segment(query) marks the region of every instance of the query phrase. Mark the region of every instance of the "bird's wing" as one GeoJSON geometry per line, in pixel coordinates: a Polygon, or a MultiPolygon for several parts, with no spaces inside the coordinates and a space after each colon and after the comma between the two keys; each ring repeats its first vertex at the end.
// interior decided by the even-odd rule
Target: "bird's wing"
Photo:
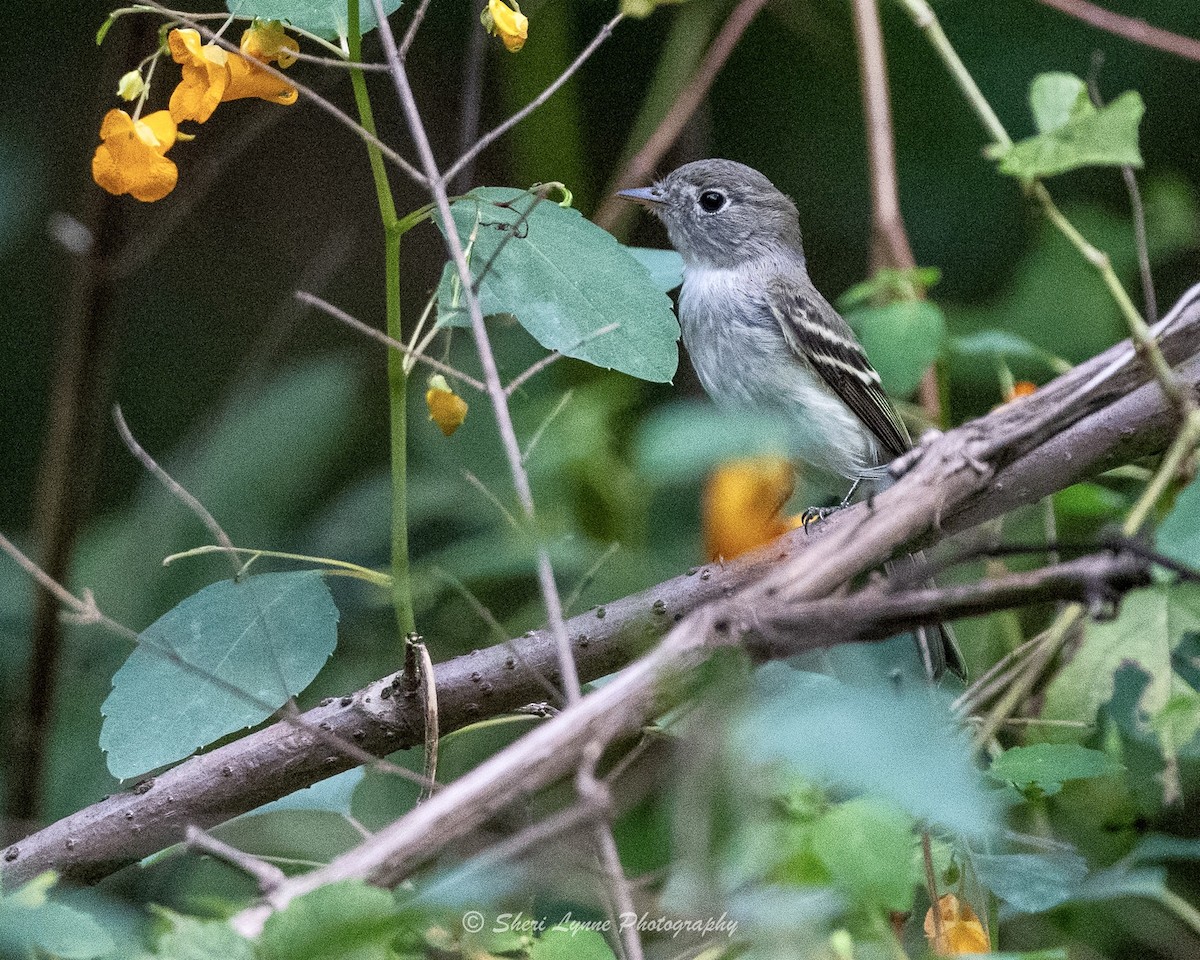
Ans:
{"type": "Polygon", "coordinates": [[[768,294],[769,307],[792,350],[809,364],[870,430],[891,458],[899,456],[912,447],[911,438],[888,397],[882,390],[880,377],[868,360],[859,341],[847,323],[811,285],[798,283],[794,278],[778,276],[771,281],[768,294]]]}

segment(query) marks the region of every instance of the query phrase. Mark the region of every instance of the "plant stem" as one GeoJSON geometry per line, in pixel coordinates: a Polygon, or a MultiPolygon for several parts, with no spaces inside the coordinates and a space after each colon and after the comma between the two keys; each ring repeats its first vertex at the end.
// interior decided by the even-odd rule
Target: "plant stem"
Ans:
{"type": "MultiPolygon", "coordinates": [[[[407,377],[404,370],[404,355],[398,351],[388,350],[388,371],[392,484],[392,520],[391,529],[392,567],[392,600],[401,637],[415,631],[415,620],[412,602],[408,545],[407,497],[406,485],[407,475],[407,377]]],[[[400,241],[409,224],[398,218],[381,151],[368,139],[367,148],[384,231],[385,257],[386,323],[388,336],[402,343],[400,297],[400,241]]],[[[373,138],[377,136],[364,73],[361,69],[353,68],[350,74],[361,125],[373,138]]],[[[349,59],[361,62],[361,35],[358,0],[348,0],[348,37],[349,59]]]]}

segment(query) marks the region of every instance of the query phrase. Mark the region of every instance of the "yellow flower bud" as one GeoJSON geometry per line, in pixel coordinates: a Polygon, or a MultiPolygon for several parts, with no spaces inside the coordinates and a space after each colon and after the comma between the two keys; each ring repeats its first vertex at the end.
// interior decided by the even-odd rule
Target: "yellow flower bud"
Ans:
{"type": "Polygon", "coordinates": [[[468,403],[454,393],[443,376],[439,374],[431,377],[425,397],[430,413],[430,418],[434,421],[445,436],[449,437],[460,427],[465,420],[468,410],[468,403]]]}
{"type": "Polygon", "coordinates": [[[139,70],[131,70],[122,76],[118,83],[117,92],[120,97],[126,101],[132,101],[139,97],[147,87],[139,70]]]}
{"type": "Polygon", "coordinates": [[[516,53],[525,45],[528,33],[528,18],[520,12],[516,0],[512,0],[511,7],[502,0],[489,0],[488,7],[481,16],[481,21],[490,34],[500,37],[508,51],[516,53]]]}

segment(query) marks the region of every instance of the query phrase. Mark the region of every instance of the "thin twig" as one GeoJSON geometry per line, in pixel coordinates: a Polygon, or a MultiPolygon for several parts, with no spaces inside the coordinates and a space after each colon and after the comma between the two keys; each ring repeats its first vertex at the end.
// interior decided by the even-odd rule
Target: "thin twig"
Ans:
{"type": "Polygon", "coordinates": [[[852,0],[865,123],[872,212],[870,269],[872,274],[882,268],[912,269],[916,263],[905,227],[900,205],[894,136],[883,34],[876,0],[852,0]]]}
{"type": "Polygon", "coordinates": [[[1200,41],[1153,26],[1140,19],[1121,15],[1084,0],[1037,0],[1043,4],[1106,32],[1119,36],[1127,40],[1200,63],[1200,41]]]}
{"type": "MultiPolygon", "coordinates": [[[[708,49],[693,75],[644,146],[633,156],[613,182],[615,189],[641,185],[649,178],[707,95],[713,83],[747,28],[766,4],[766,0],[739,0],[708,49]]],[[[595,224],[612,231],[631,206],[610,194],[593,217],[595,224]]]]}
{"type": "Polygon", "coordinates": [[[946,945],[941,907],[936,874],[933,861],[931,839],[928,829],[923,829],[921,835],[921,842],[924,873],[926,886],[930,897],[934,925],[936,952],[940,952],[946,945]]]}
{"type": "Polygon", "coordinates": [[[384,345],[418,361],[479,391],[486,393],[485,383],[453,367],[414,350],[377,329],[361,321],[309,291],[297,290],[295,294],[296,299],[323,312],[332,318],[379,342],[384,345]]]}
{"type": "Polygon", "coordinates": [[[524,451],[521,455],[521,463],[526,463],[541,440],[547,428],[563,411],[573,398],[575,388],[570,388],[564,393],[555,406],[539,425],[531,437],[524,451]]]}
{"type": "Polygon", "coordinates": [[[224,551],[230,560],[235,576],[240,572],[242,568],[235,545],[216,519],[198,499],[172,477],[140,444],[133,435],[123,415],[120,405],[116,403],[113,408],[113,420],[121,440],[139,463],[165,487],[167,491],[198,517],[224,551]]]}
{"type": "Polygon", "coordinates": [[[286,875],[280,868],[257,857],[240,850],[214,837],[198,827],[189,824],[186,831],[184,844],[187,848],[213,857],[229,864],[254,878],[261,894],[268,894],[280,886],[286,879],[286,875]]]}
{"type": "MultiPolygon", "coordinates": [[[[1144,206],[1135,171],[1132,166],[1127,164],[1120,167],[1129,198],[1134,231],[1136,253],[1143,294],[1143,308],[1147,324],[1152,327],[1157,322],[1158,313],[1149,254],[1144,206]]],[[[1097,108],[1104,106],[1099,87],[1099,73],[1104,61],[1103,51],[1093,51],[1092,63],[1087,82],[1090,99],[1097,108]]]]}
{"type": "MultiPolygon", "coordinates": [[[[451,181],[484,150],[535,111],[561,88],[612,33],[615,27],[625,16],[624,12],[619,12],[602,27],[597,35],[566,69],[532,101],[496,127],[481,137],[448,167],[444,176],[445,183],[451,181]]],[[[454,221],[447,219],[447,224],[454,221]]]]}
{"type": "MultiPolygon", "coordinates": [[[[401,62],[406,62],[408,53],[428,10],[430,0],[422,0],[414,13],[408,28],[400,45],[398,53],[401,62]]],[[[388,69],[386,63],[383,69],[388,69]]]]}
{"type": "MultiPolygon", "coordinates": [[[[518,499],[527,520],[534,518],[534,503],[527,473],[525,469],[485,322],[461,240],[456,229],[445,184],[447,179],[440,172],[403,64],[399,57],[394,36],[380,0],[372,0],[378,19],[381,40],[400,102],[425,173],[426,181],[446,228],[443,238],[456,267],[471,320],[471,328],[518,499]]],[[[569,704],[580,698],[579,680],[563,618],[561,602],[547,549],[540,546],[537,551],[537,572],[551,630],[558,649],[563,690],[569,704]]],[[[574,68],[569,67],[556,83],[560,85],[574,68]]],[[[614,25],[623,15],[619,14],[610,23],[614,25]]],[[[552,83],[547,93],[558,87],[552,83]]],[[[595,41],[588,50],[598,45],[595,41]]]]}
{"type": "MultiPolygon", "coordinates": [[[[99,625],[140,647],[145,647],[189,675],[202,679],[229,695],[261,710],[268,715],[278,710],[278,706],[262,699],[181,656],[169,646],[150,636],[139,634],[105,614],[99,606],[90,590],[83,591],[83,599],[78,598],[50,576],[0,533],[0,550],[6,553],[38,583],[71,611],[79,623],[99,625]]],[[[332,748],[345,754],[358,764],[367,765],[382,772],[398,775],[424,785],[424,779],[418,774],[379,758],[353,743],[305,721],[294,709],[281,711],[283,721],[309,734],[326,749],[332,748]]]]}
{"type": "MultiPolygon", "coordinates": [[[[637,916],[628,880],[624,872],[609,820],[602,820],[593,831],[600,861],[608,888],[612,893],[618,917],[637,916]]],[[[610,809],[612,805],[608,785],[595,776],[595,767],[600,758],[602,747],[599,743],[593,743],[587,748],[576,776],[576,789],[584,804],[600,809],[610,809]]],[[[618,923],[618,934],[627,960],[643,960],[644,953],[636,924],[618,923]]]]}
{"type": "MultiPolygon", "coordinates": [[[[885,50],[877,0],[852,0],[853,20],[856,34],[865,126],[872,213],[870,248],[870,271],[873,275],[882,268],[910,270],[917,266],[900,208],[898,175],[885,50]]],[[[942,423],[941,394],[939,387],[936,364],[931,364],[923,373],[918,390],[920,406],[930,422],[938,426],[942,423]]]]}
{"type": "Polygon", "coordinates": [[[505,388],[506,395],[510,396],[526,382],[565,355],[568,355],[591,341],[614,331],[622,325],[618,321],[606,325],[581,338],[574,344],[552,352],[539,359],[514,378],[505,388]]]}
{"type": "MultiPolygon", "coordinates": [[[[467,12],[471,21],[470,38],[463,68],[463,82],[460,100],[461,109],[458,152],[465,155],[479,137],[483,97],[483,83],[487,58],[488,38],[484,31],[479,29],[479,18],[472,7],[467,12]]],[[[473,157],[456,172],[449,188],[456,194],[466,193],[471,187],[474,177],[475,158],[473,157]]]]}

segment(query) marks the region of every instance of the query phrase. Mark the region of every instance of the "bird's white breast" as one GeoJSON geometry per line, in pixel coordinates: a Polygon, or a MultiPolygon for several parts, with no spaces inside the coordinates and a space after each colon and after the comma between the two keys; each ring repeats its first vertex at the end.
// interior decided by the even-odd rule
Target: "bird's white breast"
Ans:
{"type": "Polygon", "coordinates": [[[693,265],[686,267],[678,305],[683,340],[702,386],[714,401],[727,408],[776,410],[796,424],[794,455],[823,470],[849,478],[878,475],[881,458],[878,445],[870,431],[809,364],[791,350],[775,318],[757,302],[752,292],[767,289],[763,271],[742,265],[737,270],[693,265]]]}

